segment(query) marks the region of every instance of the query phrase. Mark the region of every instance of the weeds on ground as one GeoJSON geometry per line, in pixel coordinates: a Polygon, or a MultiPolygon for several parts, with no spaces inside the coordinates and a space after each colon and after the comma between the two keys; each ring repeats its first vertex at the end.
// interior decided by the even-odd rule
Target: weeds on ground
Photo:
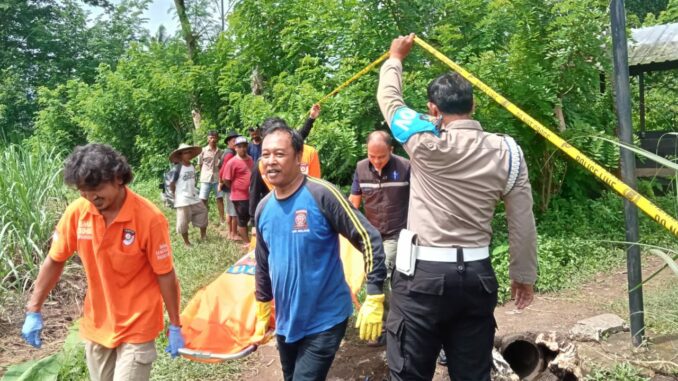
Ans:
{"type": "MultiPolygon", "coordinates": [[[[678,299],[678,281],[671,276],[666,281],[654,280],[643,288],[643,294],[644,320],[645,321],[646,329],[652,332],[652,336],[673,335],[678,331],[678,304],[675,303],[678,299]]],[[[612,305],[612,309],[621,316],[628,316],[629,311],[627,299],[622,299],[612,305]]]]}
{"type": "MultiPolygon", "coordinates": [[[[611,192],[605,192],[601,198],[575,202],[567,199],[557,199],[552,201],[550,209],[537,219],[539,276],[536,286],[537,292],[549,292],[576,286],[596,274],[624,264],[626,260],[626,247],[622,244],[613,242],[625,242],[625,230],[622,198],[611,192]]],[[[500,286],[499,300],[504,303],[510,296],[510,281],[508,277],[508,239],[505,213],[501,207],[493,220],[492,261],[500,286]]],[[[675,247],[675,237],[642,213],[639,217],[641,242],[666,247],[675,247]]],[[[671,210],[678,201],[672,197],[658,197],[655,201],[666,210],[671,210]]]]}
{"type": "Polygon", "coordinates": [[[632,365],[626,362],[617,365],[611,369],[597,369],[590,373],[585,379],[585,381],[645,381],[651,379],[642,375],[639,370],[632,365]]]}

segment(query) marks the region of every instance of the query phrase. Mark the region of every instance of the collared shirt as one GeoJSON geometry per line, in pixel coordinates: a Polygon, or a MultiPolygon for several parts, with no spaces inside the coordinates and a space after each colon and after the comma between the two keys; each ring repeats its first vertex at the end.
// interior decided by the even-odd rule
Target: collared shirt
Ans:
{"type": "Polygon", "coordinates": [[[163,328],[163,305],[157,275],[169,273],[173,268],[168,223],[161,211],[152,203],[127,188],[125,201],[113,222],[107,227],[103,217],[92,203],[83,198],[78,198],[68,206],[54,233],[49,255],[55,261],[64,262],[77,251],[86,274],[88,287],[84,302],[84,311],[80,326],[80,333],[84,338],[112,349],[123,343],[141,343],[154,340],[163,328]]]}
{"type": "Polygon", "coordinates": [[[484,132],[479,123],[473,120],[460,120],[452,122],[438,129],[432,117],[418,113],[405,105],[402,96],[402,63],[397,59],[389,59],[382,65],[377,97],[380,108],[395,137],[403,146],[410,157],[411,169],[411,188],[408,221],[408,229],[418,233],[418,244],[439,247],[484,247],[490,244],[492,233],[491,223],[497,203],[503,199],[505,204],[509,235],[509,250],[511,257],[509,272],[512,279],[524,283],[534,283],[537,275],[536,230],[532,207],[532,195],[525,161],[521,154],[521,165],[515,185],[509,193],[503,194],[507,183],[511,153],[501,135],[484,132]]]}
{"type": "Polygon", "coordinates": [[[224,152],[217,148],[213,151],[209,145],[203,148],[198,160],[198,165],[200,169],[200,182],[211,183],[217,183],[219,170],[222,164],[224,152]]]}
{"type": "Polygon", "coordinates": [[[406,229],[409,197],[410,164],[408,159],[392,154],[389,160],[379,173],[370,162],[369,159],[360,160],[357,165],[351,190],[352,195],[361,195],[367,219],[379,230],[384,240],[396,236],[402,229],[406,229]]]}

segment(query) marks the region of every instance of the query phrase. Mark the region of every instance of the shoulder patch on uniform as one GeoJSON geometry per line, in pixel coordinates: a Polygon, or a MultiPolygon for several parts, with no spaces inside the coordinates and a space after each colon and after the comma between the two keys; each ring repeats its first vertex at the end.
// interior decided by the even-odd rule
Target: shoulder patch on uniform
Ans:
{"type": "Polygon", "coordinates": [[[404,106],[397,109],[392,118],[390,126],[396,140],[401,143],[405,143],[411,136],[418,133],[429,132],[439,136],[439,132],[436,127],[438,122],[435,117],[419,113],[405,106],[404,106]]]}
{"type": "Polygon", "coordinates": [[[503,194],[504,195],[508,194],[514,187],[520,172],[521,160],[522,153],[518,145],[513,138],[505,134],[503,137],[504,142],[507,146],[509,157],[508,178],[504,189],[503,194]]]}

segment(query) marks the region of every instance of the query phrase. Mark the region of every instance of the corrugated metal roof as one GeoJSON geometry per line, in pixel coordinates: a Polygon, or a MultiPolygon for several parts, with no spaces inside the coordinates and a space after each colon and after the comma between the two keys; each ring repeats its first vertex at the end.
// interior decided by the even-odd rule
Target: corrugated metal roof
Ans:
{"type": "Polygon", "coordinates": [[[678,23],[673,23],[635,29],[631,29],[631,38],[629,41],[629,67],[658,63],[673,61],[678,61],[678,23]]]}

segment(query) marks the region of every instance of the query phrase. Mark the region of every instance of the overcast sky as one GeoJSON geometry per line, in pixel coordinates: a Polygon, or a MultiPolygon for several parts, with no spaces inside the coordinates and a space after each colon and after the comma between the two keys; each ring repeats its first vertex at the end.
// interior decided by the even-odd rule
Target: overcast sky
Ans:
{"type": "MultiPolygon", "coordinates": [[[[173,0],[153,0],[144,15],[148,20],[145,26],[153,35],[155,33],[160,25],[164,25],[169,35],[172,35],[179,28],[178,21],[173,20],[173,12],[169,10],[174,8],[174,4],[173,0]]],[[[102,13],[102,9],[97,7],[92,7],[85,4],[85,8],[89,10],[91,20],[102,13]]],[[[111,0],[111,3],[117,4],[121,0],[111,0]]]]}
{"type": "Polygon", "coordinates": [[[174,33],[178,28],[177,21],[173,20],[172,14],[175,13],[169,10],[174,8],[174,2],[171,0],[154,0],[145,15],[149,19],[148,24],[148,28],[151,32],[155,33],[160,25],[164,25],[170,35],[174,33]]]}

